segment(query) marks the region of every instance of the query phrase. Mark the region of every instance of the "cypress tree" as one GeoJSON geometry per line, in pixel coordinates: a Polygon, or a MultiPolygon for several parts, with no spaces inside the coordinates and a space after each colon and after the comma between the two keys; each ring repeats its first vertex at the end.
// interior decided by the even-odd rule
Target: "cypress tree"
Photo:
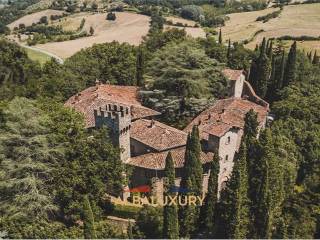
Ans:
{"type": "Polygon", "coordinates": [[[258,238],[269,238],[272,224],[271,196],[270,192],[269,165],[271,161],[274,161],[274,152],[272,140],[270,130],[267,129],[261,133],[260,140],[258,144],[256,144],[256,156],[254,156],[254,160],[251,166],[251,172],[249,188],[249,194],[251,202],[251,211],[253,219],[253,226],[251,234],[253,234],[249,237],[258,238]]]}
{"type": "Polygon", "coordinates": [[[219,163],[220,159],[217,151],[216,153],[215,151],[213,160],[211,164],[211,168],[210,173],[208,184],[208,191],[206,197],[205,197],[203,206],[201,208],[199,222],[199,227],[200,231],[204,233],[205,237],[209,238],[213,236],[214,230],[214,220],[216,216],[216,209],[218,198],[218,177],[220,169],[220,167],[219,163]]]}
{"type": "Polygon", "coordinates": [[[315,51],[312,62],[312,64],[316,65],[319,64],[320,60],[319,61],[319,56],[317,56],[317,51],[315,51]]]}
{"type": "MultiPolygon", "coordinates": [[[[183,238],[190,238],[194,233],[196,229],[196,226],[198,218],[198,211],[196,207],[196,206],[187,204],[189,205],[179,207],[179,223],[180,237],[183,238]]],[[[184,203],[184,198],[195,194],[192,192],[186,192],[188,193],[181,194],[182,200],[184,203]]],[[[186,181],[186,186],[188,190],[192,187],[192,183],[191,179],[188,178],[186,181]]]]}
{"type": "Polygon", "coordinates": [[[273,56],[270,58],[272,59],[271,64],[271,74],[268,87],[267,98],[270,100],[274,99],[275,92],[277,88],[276,73],[276,64],[275,57],[273,56]]]}
{"type": "Polygon", "coordinates": [[[247,149],[244,141],[243,140],[240,148],[235,158],[235,163],[232,174],[230,183],[230,187],[233,193],[233,194],[230,196],[234,198],[231,200],[232,204],[232,209],[233,215],[230,215],[233,217],[230,222],[231,224],[230,230],[231,230],[230,234],[230,238],[239,239],[247,238],[246,237],[248,233],[249,217],[249,210],[248,187],[248,174],[246,154],[247,154],[247,149]]]}
{"type": "Polygon", "coordinates": [[[266,45],[265,50],[266,48],[266,54],[268,55],[269,46],[270,42],[270,39],[266,40],[266,45]]]}
{"type": "MultiPolygon", "coordinates": [[[[187,194],[184,193],[180,194],[183,199],[187,195],[193,194],[201,197],[202,191],[202,166],[200,158],[201,150],[200,140],[198,127],[194,126],[191,133],[188,137],[187,141],[185,157],[184,173],[180,184],[181,188],[189,190],[187,194]]],[[[180,233],[181,237],[190,237],[190,235],[194,233],[196,225],[198,219],[199,211],[198,207],[187,205],[189,206],[181,206],[179,209],[179,219],[180,233]]]]}
{"type": "Polygon", "coordinates": [[[256,139],[258,134],[258,128],[259,124],[257,118],[257,113],[252,109],[246,113],[244,121],[245,121],[244,128],[244,137],[246,145],[249,146],[250,142],[249,141],[250,138],[256,139]]]}
{"type": "Polygon", "coordinates": [[[83,214],[84,232],[84,238],[87,239],[97,239],[94,225],[94,219],[93,214],[88,197],[87,195],[84,196],[83,205],[83,214]]]}
{"type": "Polygon", "coordinates": [[[272,58],[273,52],[273,42],[274,41],[270,40],[270,43],[267,50],[267,55],[269,58],[270,60],[272,58]]]}
{"type": "Polygon", "coordinates": [[[283,84],[284,87],[288,86],[291,83],[295,81],[296,69],[296,59],[297,45],[296,40],[292,45],[289,52],[288,57],[287,63],[285,68],[283,84]]]}
{"type": "Polygon", "coordinates": [[[216,232],[218,236],[214,236],[218,238],[223,238],[242,239],[247,237],[249,226],[250,219],[249,218],[249,212],[248,187],[247,162],[246,156],[247,152],[245,141],[242,141],[241,146],[238,153],[236,154],[234,164],[233,170],[230,178],[225,189],[221,195],[219,216],[217,216],[218,222],[216,232]]]}
{"type": "Polygon", "coordinates": [[[144,84],[144,80],[143,76],[144,72],[144,53],[142,48],[140,46],[138,49],[136,60],[136,82],[137,86],[143,86],[144,84]]]}
{"type": "Polygon", "coordinates": [[[218,39],[220,45],[221,43],[222,45],[223,40],[222,39],[222,31],[220,27],[219,36],[219,41],[218,39]]]}
{"type": "Polygon", "coordinates": [[[253,59],[255,60],[252,60],[250,68],[249,81],[251,85],[252,85],[254,89],[256,89],[257,83],[257,74],[258,76],[257,67],[257,59],[253,59]]]}
{"type": "Polygon", "coordinates": [[[256,89],[256,93],[263,98],[265,97],[267,90],[268,85],[268,81],[270,77],[271,69],[271,65],[269,60],[266,54],[264,53],[262,53],[259,58],[258,60],[257,71],[258,74],[256,82],[257,85],[255,91],[256,89]]]}
{"type": "Polygon", "coordinates": [[[283,51],[282,54],[280,68],[280,72],[277,78],[277,90],[281,90],[283,87],[283,82],[285,67],[285,51],[283,51]]]}
{"type": "Polygon", "coordinates": [[[265,52],[266,46],[265,37],[260,48],[260,53],[258,58],[252,61],[250,71],[249,81],[255,90],[258,95],[263,98],[264,98],[267,92],[268,85],[268,81],[270,77],[271,71],[271,64],[265,52]]]}
{"type": "MultiPolygon", "coordinates": [[[[163,238],[168,239],[175,239],[179,238],[178,216],[177,207],[176,205],[165,205],[163,209],[163,238]]],[[[165,189],[168,189],[164,193],[165,196],[170,196],[174,197],[175,193],[170,193],[169,189],[175,185],[175,172],[174,165],[172,157],[171,152],[169,152],[166,158],[166,163],[164,171],[164,175],[167,179],[168,180],[166,184],[165,189]]]]}
{"type": "Polygon", "coordinates": [[[231,53],[231,41],[229,38],[228,43],[227,56],[227,60],[229,60],[231,53]]]}
{"type": "Polygon", "coordinates": [[[202,192],[202,176],[203,172],[202,165],[200,157],[201,151],[201,146],[200,141],[199,130],[197,126],[193,126],[192,132],[190,137],[189,150],[193,154],[189,156],[191,161],[190,175],[190,179],[192,182],[193,187],[193,191],[198,195],[200,196],[202,192]]]}
{"type": "Polygon", "coordinates": [[[266,38],[264,37],[260,47],[260,55],[262,55],[262,53],[266,53],[266,38]]]}

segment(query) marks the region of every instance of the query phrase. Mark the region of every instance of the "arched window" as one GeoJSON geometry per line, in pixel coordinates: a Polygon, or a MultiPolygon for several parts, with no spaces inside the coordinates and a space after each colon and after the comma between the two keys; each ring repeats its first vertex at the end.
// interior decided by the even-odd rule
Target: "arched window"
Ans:
{"type": "Polygon", "coordinates": [[[230,144],[231,140],[231,137],[229,135],[227,138],[226,144],[230,144]]]}

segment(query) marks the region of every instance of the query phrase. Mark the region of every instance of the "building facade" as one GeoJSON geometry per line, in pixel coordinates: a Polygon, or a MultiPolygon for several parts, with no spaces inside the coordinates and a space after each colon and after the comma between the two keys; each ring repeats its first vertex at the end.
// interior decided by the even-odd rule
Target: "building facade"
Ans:
{"type": "Polygon", "coordinates": [[[174,161],[176,177],[176,185],[178,186],[183,175],[184,159],[188,134],[194,125],[198,125],[201,141],[202,150],[200,159],[203,165],[203,191],[206,192],[210,173],[209,164],[213,159],[213,152],[217,152],[220,158],[219,189],[223,188],[232,171],[234,155],[238,151],[243,133],[245,114],[252,109],[258,113],[259,129],[265,126],[269,108],[268,104],[257,96],[248,82],[246,82],[244,72],[237,70],[225,69],[223,72],[230,81],[230,98],[216,101],[213,105],[206,109],[193,119],[183,131],[159,122],[154,119],[159,113],[143,106],[139,101],[139,89],[135,87],[107,85],[98,83],[95,87],[91,87],[72,97],[64,104],[84,114],[87,128],[106,126],[110,129],[113,143],[121,148],[120,157],[123,162],[133,167],[133,171],[130,180],[130,188],[142,185],[150,185],[152,180],[157,197],[161,198],[163,183],[163,171],[165,167],[165,159],[170,151],[174,161]]]}

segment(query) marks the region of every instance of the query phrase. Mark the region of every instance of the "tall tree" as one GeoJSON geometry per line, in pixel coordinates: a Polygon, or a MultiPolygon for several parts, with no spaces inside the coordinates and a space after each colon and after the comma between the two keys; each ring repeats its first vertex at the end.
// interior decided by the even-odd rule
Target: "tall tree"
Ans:
{"type": "Polygon", "coordinates": [[[250,223],[249,214],[248,185],[247,164],[247,158],[246,160],[247,151],[245,141],[242,141],[241,147],[235,157],[235,162],[230,179],[227,183],[226,187],[221,194],[221,198],[219,204],[219,209],[217,218],[216,233],[216,238],[224,238],[241,239],[246,238],[249,231],[249,221],[250,223]]]}
{"type": "MultiPolygon", "coordinates": [[[[187,189],[188,193],[183,193],[180,195],[184,196],[192,194],[194,195],[201,196],[202,192],[202,166],[200,158],[201,149],[199,133],[198,127],[194,126],[191,133],[188,137],[185,156],[184,174],[181,180],[181,184],[180,185],[183,189],[187,189]]],[[[198,207],[194,206],[186,205],[188,206],[181,206],[179,209],[179,217],[180,235],[183,237],[189,237],[193,234],[196,229],[196,223],[198,219],[199,211],[198,207]]]]}
{"type": "Polygon", "coordinates": [[[202,176],[203,172],[202,165],[200,157],[201,152],[201,148],[199,132],[198,126],[195,125],[192,130],[191,134],[190,143],[190,151],[195,155],[189,159],[193,158],[192,163],[192,176],[191,180],[193,181],[193,185],[194,187],[193,191],[200,196],[202,193],[202,176]]]}
{"type": "Polygon", "coordinates": [[[276,61],[275,56],[271,56],[271,73],[267,90],[267,100],[271,102],[274,97],[277,85],[276,78],[276,61]]]}
{"type": "Polygon", "coordinates": [[[258,134],[258,128],[259,124],[257,118],[257,113],[252,109],[248,111],[245,116],[244,133],[244,137],[247,147],[250,143],[247,141],[251,138],[252,138],[256,139],[258,134]]]}
{"type": "Polygon", "coordinates": [[[268,81],[270,77],[271,70],[271,66],[270,61],[265,53],[262,52],[260,55],[259,59],[258,57],[257,72],[256,84],[255,88],[256,92],[260,97],[264,98],[267,92],[268,82],[268,81]]]}
{"type": "Polygon", "coordinates": [[[264,37],[260,46],[260,56],[262,53],[266,53],[266,52],[267,48],[266,50],[267,45],[266,47],[267,42],[266,44],[266,38],[264,37]]]}
{"type": "Polygon", "coordinates": [[[283,86],[285,87],[294,82],[296,77],[296,70],[297,66],[296,59],[297,49],[297,45],[296,40],[291,46],[290,48],[284,74],[283,86]]]}
{"type": "Polygon", "coordinates": [[[222,44],[223,41],[222,36],[222,31],[220,27],[219,34],[219,39],[218,40],[219,44],[222,44]]]}
{"type": "MultiPolygon", "coordinates": [[[[178,214],[177,210],[177,206],[173,204],[174,205],[165,205],[163,209],[163,238],[171,239],[175,239],[179,238],[178,214]]],[[[166,158],[166,163],[164,171],[164,177],[166,178],[166,182],[164,188],[165,189],[166,189],[164,193],[164,197],[174,197],[175,193],[171,193],[170,190],[175,184],[175,172],[173,159],[171,153],[172,152],[169,152],[166,158]]]]}
{"type": "Polygon", "coordinates": [[[277,90],[281,90],[283,86],[284,75],[285,69],[285,51],[283,51],[282,54],[280,67],[280,71],[277,77],[277,90]]]}
{"type": "Polygon", "coordinates": [[[271,39],[267,50],[267,55],[269,58],[270,60],[272,58],[273,54],[273,42],[271,39]]]}
{"type": "Polygon", "coordinates": [[[136,59],[136,82],[137,86],[143,86],[144,84],[144,79],[143,77],[145,65],[144,54],[144,52],[141,46],[140,48],[139,46],[136,59]]]}
{"type": "Polygon", "coordinates": [[[83,205],[83,214],[84,232],[84,238],[87,239],[95,239],[97,238],[95,230],[94,222],[94,218],[89,199],[87,195],[84,196],[83,205]]]}
{"type": "Polygon", "coordinates": [[[228,43],[227,56],[227,60],[229,60],[231,53],[231,41],[229,38],[228,43]]]}
{"type": "Polygon", "coordinates": [[[201,207],[199,219],[199,228],[201,233],[202,231],[205,235],[205,237],[209,238],[213,236],[214,230],[214,220],[216,216],[216,209],[218,198],[218,177],[220,169],[220,165],[219,164],[220,158],[218,154],[218,152],[214,152],[214,155],[213,160],[211,164],[211,168],[210,173],[208,184],[208,191],[206,196],[204,200],[204,205],[201,207]]]}
{"type": "Polygon", "coordinates": [[[260,50],[259,57],[252,61],[251,67],[250,70],[249,80],[256,92],[260,97],[264,98],[267,92],[268,82],[270,77],[271,69],[271,65],[270,60],[267,56],[266,51],[266,39],[264,38],[260,47],[260,50]]]}
{"type": "Polygon", "coordinates": [[[261,133],[259,144],[255,145],[257,149],[253,164],[251,166],[251,177],[250,175],[251,184],[249,188],[249,194],[251,202],[251,211],[253,219],[253,228],[250,237],[259,238],[269,238],[271,233],[272,220],[273,219],[271,206],[272,196],[270,189],[271,185],[270,178],[270,171],[269,167],[271,163],[275,161],[274,149],[270,130],[268,129],[261,133]]]}

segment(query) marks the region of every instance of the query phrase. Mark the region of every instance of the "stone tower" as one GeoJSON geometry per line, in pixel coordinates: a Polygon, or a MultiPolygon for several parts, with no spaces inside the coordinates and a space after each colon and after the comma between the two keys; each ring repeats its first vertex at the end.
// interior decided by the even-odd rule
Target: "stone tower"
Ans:
{"type": "Polygon", "coordinates": [[[95,124],[96,127],[100,127],[106,125],[110,131],[113,144],[116,146],[120,147],[120,158],[122,162],[126,162],[130,157],[130,136],[131,118],[130,107],[122,105],[116,104],[108,104],[104,108],[100,107],[98,110],[94,110],[95,124]]]}

